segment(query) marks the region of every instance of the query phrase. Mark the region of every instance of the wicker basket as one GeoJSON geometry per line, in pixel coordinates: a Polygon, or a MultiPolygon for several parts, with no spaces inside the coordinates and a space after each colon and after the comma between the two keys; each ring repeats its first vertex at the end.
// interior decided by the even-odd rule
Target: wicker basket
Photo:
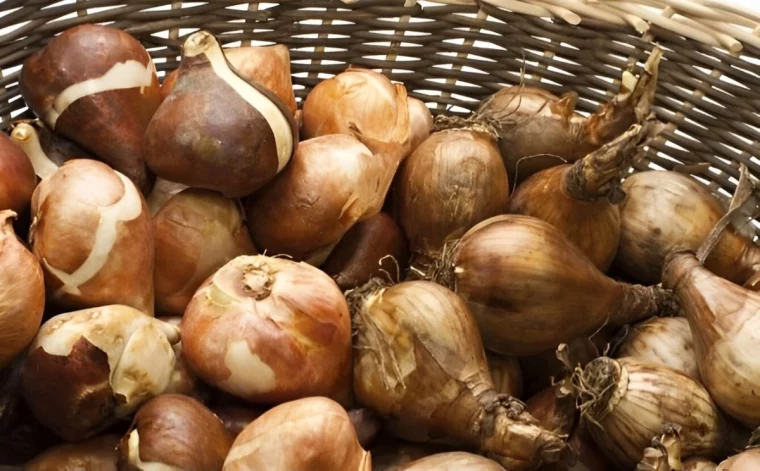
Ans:
{"type": "MultiPolygon", "coordinates": [[[[747,165],[752,175],[760,177],[760,35],[760,17],[732,6],[728,0],[341,0],[283,0],[277,3],[246,3],[228,0],[188,3],[153,0],[66,0],[3,0],[0,6],[0,105],[0,127],[7,129],[13,119],[29,117],[16,82],[21,62],[54,35],[77,24],[89,22],[108,23],[134,34],[150,49],[160,74],[177,67],[183,37],[200,28],[214,32],[225,45],[285,43],[291,50],[294,80],[299,101],[318,81],[344,70],[347,64],[378,69],[406,85],[411,95],[425,101],[437,113],[468,113],[479,101],[505,85],[525,82],[559,93],[572,89],[580,93],[579,111],[591,111],[617,91],[623,69],[641,64],[656,41],[665,51],[656,104],[658,118],[671,124],[638,167],[674,169],[695,175],[726,201],[735,190],[741,162],[747,165]]],[[[745,215],[753,219],[756,206],[752,200],[745,208],[745,215]]]]}

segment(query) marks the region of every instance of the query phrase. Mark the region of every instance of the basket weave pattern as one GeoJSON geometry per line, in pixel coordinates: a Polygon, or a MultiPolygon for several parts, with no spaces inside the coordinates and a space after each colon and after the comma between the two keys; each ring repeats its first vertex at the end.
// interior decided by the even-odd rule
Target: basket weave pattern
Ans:
{"type": "MultiPolygon", "coordinates": [[[[579,111],[591,111],[618,91],[622,70],[632,67],[637,74],[655,42],[665,50],[660,72],[656,111],[660,119],[671,124],[649,152],[647,161],[636,165],[640,169],[653,165],[700,176],[714,191],[723,190],[724,199],[734,191],[740,163],[746,164],[753,175],[760,178],[760,60],[759,38],[735,31],[738,42],[722,33],[706,34],[707,27],[723,25],[723,32],[736,27],[716,21],[716,11],[704,6],[710,0],[649,0],[645,3],[682,5],[684,18],[679,22],[692,28],[685,32],[671,25],[672,8],[643,28],[635,16],[639,2],[614,2],[620,9],[604,6],[593,8],[580,0],[468,0],[287,0],[264,4],[220,0],[190,4],[152,0],[89,0],[68,4],[43,0],[5,0],[0,3],[0,50],[0,128],[7,129],[14,118],[29,117],[17,86],[18,66],[52,36],[75,25],[90,22],[109,23],[136,36],[150,51],[160,72],[176,68],[183,37],[200,28],[213,32],[224,45],[285,43],[290,49],[297,96],[301,100],[316,83],[353,65],[377,69],[405,84],[411,95],[427,102],[434,112],[465,113],[476,108],[479,101],[507,84],[538,85],[558,94],[572,89],[580,93],[579,111]]],[[[727,11],[719,12],[741,26],[752,27],[758,19],[727,11]]]]}

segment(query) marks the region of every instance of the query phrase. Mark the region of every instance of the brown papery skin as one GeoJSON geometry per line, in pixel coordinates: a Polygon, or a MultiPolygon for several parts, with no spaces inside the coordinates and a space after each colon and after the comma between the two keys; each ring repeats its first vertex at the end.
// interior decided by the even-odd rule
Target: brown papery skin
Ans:
{"type": "Polygon", "coordinates": [[[760,468],[760,448],[752,448],[733,456],[721,462],[717,468],[720,471],[755,471],[760,468]]]}
{"type": "MultiPolygon", "coordinates": [[[[717,465],[713,462],[705,458],[694,458],[683,461],[683,471],[716,471],[717,465]]],[[[759,460],[757,464],[760,464],[760,460],[759,460]]]]}
{"type": "Polygon", "coordinates": [[[385,143],[396,143],[406,148],[399,158],[403,158],[411,151],[412,131],[410,120],[410,110],[406,90],[403,85],[393,83],[385,76],[372,70],[349,67],[347,70],[316,85],[308,95],[303,105],[303,132],[306,139],[333,134],[346,134],[353,135],[357,132],[372,140],[385,143]]]}
{"type": "Polygon", "coordinates": [[[49,449],[36,457],[24,466],[26,471],[117,471],[118,456],[117,447],[119,440],[119,436],[110,434],[96,437],[81,442],[62,444],[49,449]]]}
{"type": "Polygon", "coordinates": [[[433,129],[434,124],[433,117],[428,107],[420,100],[409,96],[408,101],[411,130],[411,150],[412,152],[429,137],[433,129]]]}
{"type": "Polygon", "coordinates": [[[354,325],[358,332],[355,342],[354,391],[360,403],[413,429],[428,429],[429,438],[445,435],[463,445],[479,448],[508,469],[516,471],[534,469],[543,462],[559,461],[565,450],[565,444],[558,436],[540,427],[533,417],[523,412],[521,403],[497,394],[493,387],[477,327],[465,303],[451,291],[437,284],[425,281],[409,281],[371,293],[361,300],[355,300],[354,325]]]}
{"type": "Polygon", "coordinates": [[[342,290],[352,289],[365,284],[373,277],[389,278],[395,282],[401,281],[409,260],[408,248],[402,232],[394,220],[384,212],[380,212],[359,222],[350,228],[331,252],[321,269],[333,278],[342,290]]]}
{"type": "Polygon", "coordinates": [[[490,374],[496,391],[501,394],[505,394],[517,398],[521,398],[523,390],[523,378],[522,371],[518,359],[514,357],[505,356],[489,352],[486,355],[490,374]]]}
{"type": "Polygon", "coordinates": [[[297,261],[305,261],[318,267],[325,261],[335,246],[353,225],[376,214],[380,211],[398,165],[398,156],[373,154],[369,148],[352,136],[335,134],[307,140],[300,144],[289,164],[274,181],[248,199],[247,208],[248,227],[256,247],[270,255],[287,255],[297,261]]]}
{"type": "Polygon", "coordinates": [[[760,425],[760,397],[757,393],[760,389],[760,357],[757,353],[760,342],[760,318],[757,314],[760,309],[760,294],[743,288],[717,276],[701,265],[692,253],[678,253],[666,260],[663,276],[664,285],[673,289],[678,297],[690,327],[696,349],[696,357],[702,382],[721,409],[747,426],[754,428],[760,425]]]}
{"type": "Polygon", "coordinates": [[[491,217],[505,212],[509,197],[509,185],[506,171],[494,139],[485,133],[466,130],[447,130],[434,133],[411,154],[400,167],[393,192],[395,213],[409,243],[410,251],[424,263],[440,256],[446,244],[460,237],[475,224],[491,217]]]}
{"type": "Polygon", "coordinates": [[[505,469],[497,462],[479,455],[465,452],[449,452],[434,455],[423,458],[410,463],[399,468],[399,471],[459,471],[463,470],[472,471],[505,471],[505,469]]]}
{"type": "Polygon", "coordinates": [[[145,195],[149,192],[154,180],[146,167],[143,153],[143,139],[149,122],[161,102],[160,87],[150,55],[136,39],[127,33],[112,27],[86,24],[71,28],[56,36],[42,49],[27,59],[20,72],[19,83],[23,98],[33,111],[52,129],[89,150],[132,180],[145,195]],[[152,80],[148,86],[130,83],[131,74],[117,74],[116,81],[123,86],[133,86],[87,95],[72,102],[54,123],[50,116],[49,106],[58,111],[58,104],[52,104],[66,89],[86,81],[100,79],[114,66],[134,60],[152,71],[152,80]]]}
{"type": "Polygon", "coordinates": [[[621,197],[619,187],[624,170],[628,168],[637,145],[649,131],[650,126],[648,122],[646,126],[634,125],[624,133],[572,165],[563,165],[544,170],[533,175],[518,186],[509,203],[508,213],[531,216],[544,220],[558,229],[588,257],[600,271],[607,272],[618,250],[620,231],[620,214],[616,204],[621,197]]]}
{"type": "MultiPolygon", "coordinates": [[[[622,187],[627,196],[621,207],[621,226],[620,245],[615,263],[629,276],[642,283],[653,284],[660,282],[666,254],[678,250],[697,250],[717,222],[725,213],[719,202],[704,185],[689,176],[671,171],[647,171],[634,174],[626,179],[622,187]]],[[[737,284],[743,284],[760,266],[760,249],[729,224],[722,234],[717,245],[710,253],[704,265],[712,272],[737,284]]]]}
{"type": "Polygon", "coordinates": [[[621,134],[633,124],[647,116],[655,94],[657,79],[657,69],[662,52],[658,50],[649,56],[644,72],[632,91],[623,85],[616,97],[601,105],[598,111],[587,118],[573,111],[578,97],[574,91],[558,97],[543,89],[534,87],[515,86],[502,89],[484,101],[476,113],[476,117],[498,125],[500,132],[499,144],[511,181],[517,184],[538,171],[565,163],[575,162],[621,134]]]}
{"type": "Polygon", "coordinates": [[[44,323],[29,348],[22,380],[24,399],[37,420],[65,440],[74,441],[90,438],[135,412],[143,402],[165,391],[170,386],[176,363],[176,358],[172,346],[180,340],[178,329],[125,305],[110,305],[58,315],[44,323]]]}
{"type": "Polygon", "coordinates": [[[263,256],[240,256],[229,262],[202,284],[185,311],[181,331],[184,353],[192,367],[206,383],[253,403],[273,404],[308,396],[343,396],[350,382],[351,358],[351,327],[347,304],[339,288],[326,274],[308,264],[263,256]]]}
{"type": "Polygon", "coordinates": [[[663,318],[655,317],[633,327],[625,339],[618,348],[616,356],[620,358],[625,357],[634,357],[644,361],[660,364],[685,374],[698,381],[700,380],[693,340],[687,319],[682,317],[663,318]]]}
{"type": "MultiPolygon", "coordinates": [[[[171,93],[161,104],[146,130],[145,143],[146,160],[149,166],[159,177],[193,187],[218,191],[230,198],[243,197],[261,188],[277,174],[281,163],[278,155],[277,140],[290,143],[295,150],[298,140],[298,131],[292,114],[280,99],[258,82],[247,81],[224,59],[216,66],[240,78],[243,83],[241,88],[248,93],[258,92],[263,96],[258,107],[250,103],[216,71],[210,57],[223,58],[220,43],[207,32],[202,31],[189,36],[184,46],[184,54],[180,63],[177,81],[171,93]],[[269,123],[262,111],[265,102],[274,106],[288,124],[283,128],[269,123]],[[204,52],[190,56],[188,51],[197,49],[204,52]]],[[[290,159],[293,150],[284,158],[290,159]]]]}
{"type": "Polygon", "coordinates": [[[573,430],[576,422],[576,418],[575,398],[561,390],[561,383],[551,386],[532,396],[526,402],[526,411],[536,418],[543,427],[560,435],[564,435],[569,436],[573,430]]]}
{"type": "Polygon", "coordinates": [[[181,315],[197,289],[207,278],[229,261],[240,255],[252,255],[258,253],[253,245],[238,204],[214,191],[188,188],[170,198],[155,215],[152,220],[155,250],[155,262],[154,279],[157,311],[166,314],[181,315]]]}
{"type": "Polygon", "coordinates": [[[354,429],[345,410],[338,403],[323,397],[310,397],[282,404],[268,411],[252,423],[236,438],[224,464],[223,471],[246,471],[254,469],[258,471],[319,471],[330,470],[353,471],[372,471],[371,454],[364,450],[358,442],[354,429]]]}
{"type": "Polygon", "coordinates": [[[32,211],[34,219],[29,238],[35,255],[41,262],[45,277],[48,299],[66,309],[79,309],[114,304],[125,304],[152,316],[154,311],[154,294],[153,281],[154,259],[153,236],[147,204],[131,182],[120,177],[118,173],[102,162],[82,159],[67,162],[52,175],[41,182],[33,194],[32,211]],[[98,235],[98,227],[108,228],[115,225],[116,234],[111,245],[106,229],[98,235]],[[90,264],[80,269],[91,256],[90,264]]]}
{"type": "Polygon", "coordinates": [[[627,469],[633,468],[641,459],[643,450],[650,446],[652,438],[662,433],[666,424],[680,426],[681,450],[683,459],[693,456],[718,457],[724,451],[725,425],[716,406],[703,386],[689,377],[668,368],[631,358],[614,359],[602,357],[592,362],[584,368],[581,380],[583,384],[581,397],[583,416],[588,422],[588,430],[599,447],[609,458],[627,469]]]}
{"type": "Polygon", "coordinates": [[[591,334],[604,325],[622,325],[651,316],[672,305],[671,295],[660,289],[616,282],[601,273],[589,259],[554,227],[539,219],[520,215],[495,216],[475,226],[462,238],[454,250],[452,266],[455,291],[467,301],[479,325],[486,348],[507,355],[530,355],[554,348],[558,345],[585,334],[591,334]]]}
{"type": "Polygon", "coordinates": [[[164,394],[149,401],[140,408],[134,418],[129,430],[122,438],[119,445],[119,453],[121,469],[128,471],[145,469],[154,466],[172,467],[188,471],[218,471],[222,469],[223,464],[234,438],[225,428],[221,420],[211,411],[199,402],[186,396],[173,394],[164,394]]]}
{"type": "Polygon", "coordinates": [[[16,236],[11,223],[17,214],[10,210],[1,210],[0,215],[0,285],[1,289],[0,304],[0,369],[5,368],[19,355],[34,338],[40,325],[45,305],[45,290],[42,270],[34,255],[28,251],[16,236]]]}
{"type": "MultiPolygon", "coordinates": [[[[279,44],[272,46],[256,46],[225,48],[224,52],[229,62],[246,80],[259,83],[268,89],[280,99],[295,116],[297,106],[292,85],[289,50],[287,46],[279,44]]],[[[178,76],[178,68],[167,75],[162,85],[161,92],[164,98],[170,94],[178,76]]]]}
{"type": "Polygon", "coordinates": [[[26,212],[29,206],[37,181],[31,162],[23,150],[16,145],[6,134],[0,132],[0,210],[10,209],[18,213],[26,212]]]}

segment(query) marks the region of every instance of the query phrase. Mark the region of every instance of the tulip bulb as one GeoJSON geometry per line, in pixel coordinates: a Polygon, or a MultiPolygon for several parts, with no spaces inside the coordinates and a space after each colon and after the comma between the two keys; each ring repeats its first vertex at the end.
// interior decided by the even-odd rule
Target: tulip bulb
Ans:
{"type": "Polygon", "coordinates": [[[224,464],[223,471],[245,471],[254,469],[258,471],[315,471],[330,470],[353,471],[372,471],[370,455],[359,444],[354,429],[345,410],[338,403],[323,397],[310,397],[282,404],[265,413],[245,428],[236,438],[224,464]]]}
{"type": "Polygon", "coordinates": [[[475,471],[505,471],[505,469],[498,463],[485,457],[465,452],[450,452],[446,453],[437,454],[420,459],[400,467],[398,471],[458,471],[462,470],[475,471]]]}
{"type": "Polygon", "coordinates": [[[499,129],[499,145],[511,182],[518,184],[538,171],[558,165],[577,161],[620,135],[633,124],[642,122],[648,116],[655,95],[659,64],[662,54],[662,49],[654,48],[647,61],[642,74],[637,80],[626,70],[619,93],[588,118],[575,112],[575,106],[578,96],[573,91],[558,97],[540,88],[519,85],[502,89],[484,101],[475,114],[475,119],[497,124],[499,129]]]}
{"type": "Polygon", "coordinates": [[[20,73],[19,84],[22,96],[33,111],[49,128],[86,148],[112,167],[132,180],[143,193],[147,194],[152,184],[152,178],[145,164],[143,153],[143,141],[148,123],[161,102],[159,84],[154,65],[148,52],[134,37],[119,29],[107,26],[85,24],[71,28],[56,36],[42,49],[25,60],[20,73]]]}
{"type": "Polygon", "coordinates": [[[484,220],[505,212],[509,196],[509,187],[507,174],[494,138],[482,129],[455,129],[436,132],[426,140],[407,158],[399,169],[393,194],[395,212],[409,243],[410,249],[422,266],[439,257],[445,245],[459,238],[474,225],[484,220]]]}
{"type": "Polygon", "coordinates": [[[760,293],[748,290],[720,277],[701,265],[692,253],[683,252],[674,254],[666,259],[662,282],[674,291],[678,297],[689,324],[695,347],[697,364],[702,382],[721,409],[747,426],[754,427],[760,426],[760,380],[760,357],[757,353],[760,342],[760,318],[756,315],[760,308],[760,293]]]}
{"type": "Polygon", "coordinates": [[[44,271],[48,297],[60,306],[71,309],[94,307],[110,304],[126,304],[152,316],[154,309],[153,270],[154,261],[153,237],[147,205],[136,187],[128,178],[104,164],[93,160],[78,159],[67,162],[58,170],[39,184],[33,196],[32,206],[33,222],[29,237],[33,252],[40,262],[44,271]]]}
{"type": "Polygon", "coordinates": [[[668,368],[631,358],[614,359],[601,357],[588,364],[577,378],[581,414],[588,424],[589,432],[602,451],[619,465],[630,468],[640,461],[643,450],[649,446],[652,437],[661,433],[667,425],[680,426],[681,452],[684,458],[695,456],[713,457],[720,456],[723,449],[726,428],[718,410],[705,388],[689,377],[668,368]]]}
{"type": "MultiPolygon", "coordinates": [[[[642,283],[653,284],[660,282],[665,258],[671,251],[688,250],[696,251],[725,212],[720,203],[707,187],[691,177],[672,171],[647,171],[634,174],[626,179],[622,187],[627,196],[621,206],[621,228],[620,243],[616,263],[626,275],[642,283]]],[[[760,267],[760,248],[743,236],[730,224],[722,234],[717,245],[706,259],[705,266],[714,273],[735,283],[741,284],[748,280],[760,267]]]]}
{"type": "Polygon", "coordinates": [[[31,471],[118,471],[118,455],[116,450],[119,440],[117,435],[107,434],[76,443],[67,443],[55,446],[42,453],[25,465],[24,470],[31,471]]]}
{"type": "Polygon", "coordinates": [[[256,253],[242,215],[239,205],[215,192],[197,189],[186,189],[168,200],[152,219],[155,251],[155,263],[154,278],[157,310],[166,314],[182,315],[198,287],[219,268],[239,255],[251,255],[256,253]]]}
{"type": "Polygon", "coordinates": [[[151,215],[154,216],[163,205],[176,194],[188,188],[188,186],[183,184],[169,181],[161,178],[157,178],[154,186],[151,192],[146,199],[151,215]]]}
{"type": "Polygon", "coordinates": [[[10,210],[1,210],[0,215],[0,288],[0,339],[0,370],[9,365],[34,339],[41,322],[45,305],[44,277],[40,266],[36,259],[17,238],[12,227],[12,220],[16,218],[16,213],[10,210]]]}
{"type": "Polygon", "coordinates": [[[161,104],[147,128],[145,140],[146,161],[158,177],[193,187],[215,190],[230,198],[245,196],[259,189],[285,168],[298,142],[298,131],[292,114],[280,99],[258,82],[247,81],[227,60],[218,41],[207,31],[199,31],[189,36],[184,45],[177,80],[172,92],[161,104]]]}
{"type": "Polygon", "coordinates": [[[27,210],[37,183],[33,167],[23,150],[18,147],[7,135],[0,132],[0,210],[11,210],[21,214],[27,210]]]}
{"type": "Polygon", "coordinates": [[[148,316],[130,307],[121,305],[110,305],[58,315],[45,322],[29,348],[23,378],[24,397],[35,417],[44,425],[66,440],[75,441],[90,437],[131,414],[145,401],[165,391],[171,380],[176,360],[172,346],[180,340],[177,328],[148,316]]]}
{"type": "Polygon", "coordinates": [[[234,439],[225,428],[221,420],[201,403],[187,396],[172,394],[165,394],[149,400],[137,412],[128,431],[119,443],[119,455],[122,468],[126,467],[139,470],[148,469],[170,469],[220,471],[234,439]]]}
{"type": "Polygon", "coordinates": [[[617,350],[617,358],[634,357],[644,361],[668,367],[699,381],[699,373],[693,339],[687,319],[682,317],[655,317],[633,327],[617,350]]]}
{"type": "Polygon", "coordinates": [[[665,311],[676,310],[673,294],[659,288],[625,284],[612,280],[599,271],[589,259],[554,227],[539,219],[520,215],[504,215],[491,218],[471,228],[444,258],[443,269],[435,275],[466,300],[480,327],[486,349],[509,355],[534,355],[581,336],[592,334],[604,325],[619,326],[665,311]]]}
{"type": "Polygon", "coordinates": [[[355,342],[354,391],[359,402],[386,417],[391,417],[397,421],[401,429],[428,430],[431,437],[447,436],[462,445],[479,448],[511,471],[533,469],[543,462],[559,461],[566,450],[564,441],[558,436],[540,427],[533,417],[522,411],[522,403],[497,393],[492,383],[477,327],[464,301],[446,288],[428,281],[409,281],[387,288],[371,286],[353,292],[349,297],[354,310],[354,325],[358,332],[355,342]]]}
{"type": "Polygon", "coordinates": [[[410,122],[410,108],[406,91],[403,85],[392,83],[386,76],[371,70],[350,67],[345,71],[316,85],[308,95],[303,105],[303,131],[306,139],[333,134],[347,134],[352,135],[356,132],[373,141],[388,144],[394,144],[399,147],[397,159],[402,159],[410,152],[412,143],[412,128],[410,122]]]}
{"type": "Polygon", "coordinates": [[[249,198],[247,206],[248,226],[255,244],[259,249],[273,255],[286,255],[297,261],[305,261],[316,266],[322,265],[342,238],[354,224],[377,214],[381,209],[399,162],[397,154],[376,153],[352,136],[336,134],[309,139],[300,144],[290,164],[273,182],[249,198]]]}
{"type": "Polygon", "coordinates": [[[620,182],[624,172],[628,167],[640,141],[648,134],[655,124],[649,122],[646,127],[636,124],[620,136],[572,164],[561,165],[538,172],[527,179],[517,188],[510,200],[508,212],[536,217],[549,223],[558,229],[588,257],[600,271],[607,272],[618,250],[620,231],[620,214],[617,204],[622,197],[620,182]]]}
{"type": "Polygon", "coordinates": [[[250,402],[272,404],[309,396],[335,396],[343,400],[350,380],[351,356],[351,324],[345,299],[331,278],[313,266],[284,259],[261,256],[239,256],[226,264],[202,284],[188,305],[183,318],[181,335],[185,355],[193,369],[206,383],[250,402]]]}

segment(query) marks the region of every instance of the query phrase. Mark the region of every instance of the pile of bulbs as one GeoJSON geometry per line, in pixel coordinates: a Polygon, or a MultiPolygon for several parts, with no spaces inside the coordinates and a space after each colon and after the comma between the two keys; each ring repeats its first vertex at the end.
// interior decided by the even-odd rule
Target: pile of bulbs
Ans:
{"type": "Polygon", "coordinates": [[[713,231],[727,216],[727,208],[696,180],[672,171],[629,172],[665,128],[652,114],[661,51],[655,47],[638,77],[625,71],[617,94],[590,117],[575,112],[576,92],[558,96],[538,88],[515,86],[496,91],[469,118],[433,117],[425,104],[378,72],[353,67],[315,86],[298,110],[293,90],[288,49],[283,46],[225,48],[207,31],[194,32],[184,43],[180,65],[160,84],[150,55],[134,37],[113,27],[85,25],[66,30],[25,61],[19,79],[21,94],[38,119],[17,121],[0,141],[0,462],[33,470],[202,470],[313,471],[468,470],[479,471],[716,470],[757,469],[760,455],[750,439],[760,417],[760,293],[760,250],[735,224],[713,231]],[[705,258],[694,255],[706,239],[718,237],[705,258]]]}

